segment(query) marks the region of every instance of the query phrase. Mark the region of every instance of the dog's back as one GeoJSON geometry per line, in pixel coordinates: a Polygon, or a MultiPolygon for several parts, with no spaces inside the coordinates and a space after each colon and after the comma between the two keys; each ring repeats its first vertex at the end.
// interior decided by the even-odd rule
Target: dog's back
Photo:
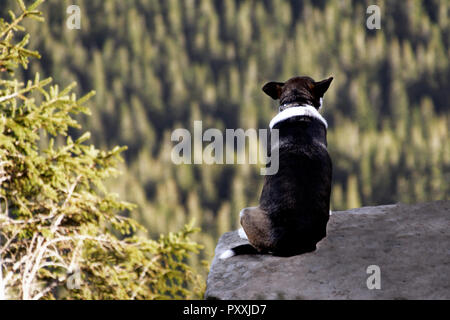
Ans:
{"type": "Polygon", "coordinates": [[[260,200],[260,208],[266,212],[271,222],[271,237],[273,241],[271,250],[274,254],[285,255],[291,255],[314,250],[317,242],[326,236],[326,226],[329,216],[332,170],[331,160],[327,152],[326,127],[319,121],[310,117],[298,116],[278,124],[273,128],[279,130],[279,171],[274,175],[266,177],[260,200]]]}

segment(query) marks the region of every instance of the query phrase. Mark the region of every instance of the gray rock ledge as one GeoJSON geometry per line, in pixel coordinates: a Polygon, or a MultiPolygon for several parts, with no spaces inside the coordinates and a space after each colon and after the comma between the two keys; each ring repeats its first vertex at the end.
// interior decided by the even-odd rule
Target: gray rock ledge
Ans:
{"type": "Polygon", "coordinates": [[[237,231],[226,233],[220,238],[210,270],[207,281],[206,299],[444,299],[450,299],[450,201],[437,201],[428,203],[409,205],[401,204],[359,208],[345,211],[333,212],[327,227],[327,237],[319,243],[316,252],[290,257],[276,257],[269,255],[244,255],[232,257],[226,260],[221,260],[217,257],[225,250],[247,241],[239,238],[237,231]],[[367,273],[367,268],[372,264],[380,267],[380,289],[369,289],[367,284],[368,278],[374,276],[373,272],[367,273]]]}

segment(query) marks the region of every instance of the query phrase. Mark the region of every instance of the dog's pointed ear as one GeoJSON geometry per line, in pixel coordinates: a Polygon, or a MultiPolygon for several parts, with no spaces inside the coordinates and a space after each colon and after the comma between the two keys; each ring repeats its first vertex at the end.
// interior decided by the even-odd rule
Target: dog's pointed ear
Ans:
{"type": "Polygon", "coordinates": [[[319,98],[323,96],[328,89],[333,79],[333,77],[330,77],[330,78],[317,82],[315,82],[314,90],[316,94],[319,98]]]}
{"type": "Polygon", "coordinates": [[[269,82],[264,85],[262,89],[264,92],[275,100],[279,99],[281,95],[282,91],[282,86],[283,88],[284,83],[278,82],[269,82]]]}

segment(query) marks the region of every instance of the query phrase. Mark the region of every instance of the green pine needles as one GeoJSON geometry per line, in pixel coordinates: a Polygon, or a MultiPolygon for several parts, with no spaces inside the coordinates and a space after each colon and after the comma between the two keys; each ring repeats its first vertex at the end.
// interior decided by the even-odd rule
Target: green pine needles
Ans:
{"type": "Polygon", "coordinates": [[[116,167],[121,159],[120,154],[126,147],[116,147],[109,151],[103,151],[85,143],[91,137],[88,131],[74,141],[68,134],[68,128],[81,128],[74,116],[80,113],[90,114],[85,102],[95,93],[91,92],[79,99],[72,91],[75,83],[61,91],[50,79],[41,80],[38,74],[25,84],[14,79],[14,72],[18,67],[27,68],[29,58],[39,57],[39,53],[26,49],[29,37],[21,24],[27,18],[43,20],[40,12],[36,10],[41,0],[27,7],[22,0],[17,0],[21,14],[17,15],[10,11],[10,21],[0,20],[0,298],[13,299],[153,299],[200,298],[204,289],[204,281],[185,263],[190,255],[199,252],[200,245],[190,240],[189,236],[198,230],[186,225],[179,233],[170,233],[156,241],[145,238],[145,230],[135,221],[117,213],[132,210],[134,205],[120,200],[104,186],[105,179],[117,176],[119,172],[116,167]]]}

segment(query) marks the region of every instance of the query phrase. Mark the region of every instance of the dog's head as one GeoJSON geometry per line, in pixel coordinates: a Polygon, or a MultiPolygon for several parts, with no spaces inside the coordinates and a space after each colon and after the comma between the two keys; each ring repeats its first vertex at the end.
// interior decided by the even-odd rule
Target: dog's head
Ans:
{"type": "Polygon", "coordinates": [[[304,105],[311,105],[318,109],[321,107],[321,100],[329,87],[333,78],[333,77],[317,82],[316,82],[310,77],[303,76],[301,77],[294,77],[283,83],[281,82],[270,82],[264,85],[262,89],[264,92],[275,100],[280,99],[280,105],[283,105],[293,103],[304,105]]]}

